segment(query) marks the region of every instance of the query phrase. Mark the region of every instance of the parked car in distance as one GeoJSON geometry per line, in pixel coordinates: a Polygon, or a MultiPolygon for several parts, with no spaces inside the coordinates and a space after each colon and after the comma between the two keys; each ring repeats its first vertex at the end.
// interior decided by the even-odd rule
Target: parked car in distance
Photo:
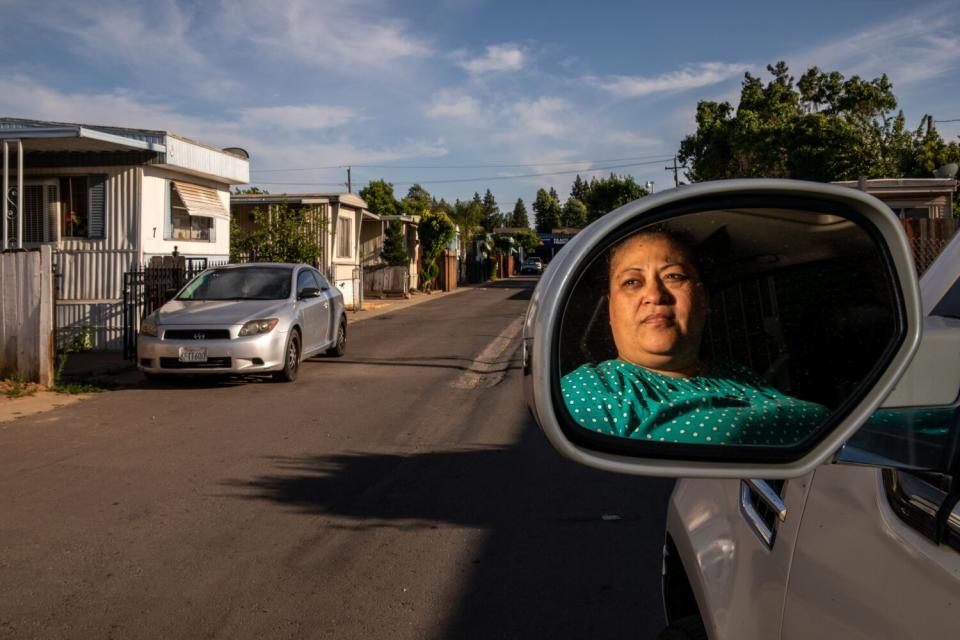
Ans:
{"type": "Polygon", "coordinates": [[[526,259],[525,259],[521,266],[520,271],[521,274],[531,273],[532,274],[542,274],[544,267],[542,260],[538,257],[531,257],[526,259]]]}
{"type": "Polygon", "coordinates": [[[138,367],[148,379],[154,380],[173,375],[192,374],[271,374],[277,381],[295,381],[302,360],[318,353],[341,357],[345,352],[347,321],[342,294],[318,271],[306,264],[255,263],[242,265],[230,265],[208,269],[189,282],[175,297],[142,321],[137,346],[138,367]]]}

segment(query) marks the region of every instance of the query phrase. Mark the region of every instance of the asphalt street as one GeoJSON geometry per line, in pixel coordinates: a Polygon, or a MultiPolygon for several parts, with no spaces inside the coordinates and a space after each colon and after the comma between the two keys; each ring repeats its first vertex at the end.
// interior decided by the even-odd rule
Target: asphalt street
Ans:
{"type": "Polygon", "coordinates": [[[60,409],[0,425],[0,638],[628,638],[652,638],[663,624],[659,590],[661,537],[671,482],[606,474],[569,463],[554,453],[530,418],[522,398],[518,331],[535,279],[515,278],[372,318],[350,327],[346,358],[315,358],[303,364],[298,382],[188,380],[170,385],[118,390],[60,409]]]}

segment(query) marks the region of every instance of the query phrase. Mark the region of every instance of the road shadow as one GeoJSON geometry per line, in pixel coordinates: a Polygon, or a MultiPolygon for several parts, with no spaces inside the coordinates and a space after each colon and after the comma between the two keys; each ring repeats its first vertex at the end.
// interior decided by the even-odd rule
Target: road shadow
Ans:
{"type": "Polygon", "coordinates": [[[443,638],[653,638],[663,625],[658,585],[666,502],[673,481],[611,475],[580,466],[558,457],[531,422],[515,446],[406,454],[354,453],[274,459],[275,474],[227,483],[243,499],[269,501],[306,514],[332,515],[332,528],[361,530],[374,528],[433,529],[446,526],[479,528],[487,532],[486,541],[468,560],[456,610],[449,613],[443,638]]]}

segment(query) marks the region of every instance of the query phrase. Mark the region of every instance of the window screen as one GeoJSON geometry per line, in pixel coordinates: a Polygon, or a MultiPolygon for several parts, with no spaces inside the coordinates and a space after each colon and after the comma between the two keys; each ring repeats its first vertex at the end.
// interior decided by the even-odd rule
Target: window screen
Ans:
{"type": "Polygon", "coordinates": [[[337,258],[348,258],[352,257],[352,218],[345,216],[338,217],[337,232],[337,258]]]}

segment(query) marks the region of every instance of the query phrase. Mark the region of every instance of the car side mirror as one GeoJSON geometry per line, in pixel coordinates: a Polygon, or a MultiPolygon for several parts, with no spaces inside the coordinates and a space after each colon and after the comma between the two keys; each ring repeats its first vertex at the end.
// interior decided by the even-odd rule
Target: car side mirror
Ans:
{"type": "Polygon", "coordinates": [[[299,300],[300,299],[321,297],[321,289],[314,287],[306,287],[301,289],[298,295],[299,300]]]}
{"type": "Polygon", "coordinates": [[[524,328],[524,376],[529,407],[551,444],[563,455],[590,466],[627,473],[664,476],[786,478],[805,474],[834,454],[891,391],[916,350],[920,337],[920,302],[913,262],[903,231],[891,210],[870,195],[846,187],[783,180],[735,180],[695,185],[642,198],[602,217],[572,239],[556,257],[533,293],[524,328]]]}

